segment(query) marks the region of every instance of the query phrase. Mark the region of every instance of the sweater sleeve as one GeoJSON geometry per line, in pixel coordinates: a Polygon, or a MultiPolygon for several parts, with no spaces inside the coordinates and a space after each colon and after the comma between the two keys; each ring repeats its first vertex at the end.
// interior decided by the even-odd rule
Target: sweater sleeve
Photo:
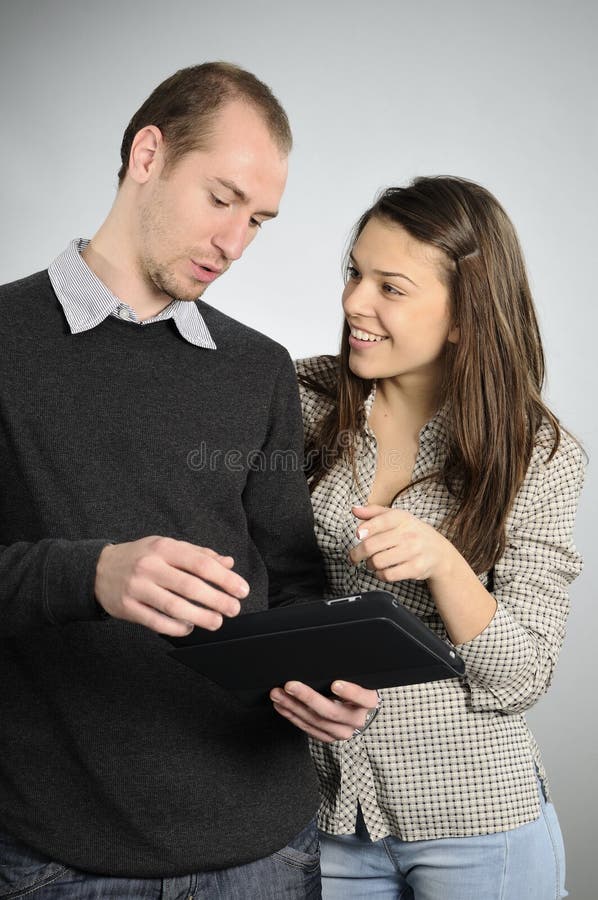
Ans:
{"type": "Polygon", "coordinates": [[[94,592],[96,565],[100,552],[110,540],[91,540],[71,541],[55,539],[45,539],[34,543],[22,542],[0,547],[0,635],[7,636],[18,634],[43,625],[60,625],[73,621],[102,619],[101,611],[96,603],[94,592]]]}
{"type": "Polygon", "coordinates": [[[313,517],[307,484],[303,468],[303,436],[300,405],[296,377],[290,357],[286,353],[277,375],[272,394],[268,428],[261,454],[263,464],[252,471],[248,479],[243,497],[250,533],[264,560],[269,576],[269,605],[273,607],[302,599],[323,595],[324,585],[323,564],[314,533],[313,517]]]}
{"type": "Polygon", "coordinates": [[[466,664],[472,707],[479,711],[499,710],[508,713],[521,712],[530,707],[549,687],[564,637],[569,607],[568,586],[581,572],[581,558],[573,542],[573,530],[578,500],[584,477],[583,455],[577,444],[563,432],[559,448],[550,463],[541,462],[542,451],[536,450],[523,485],[518,494],[507,529],[507,547],[494,569],[494,596],[497,602],[496,613],[486,629],[472,640],[456,647],[466,664]]]}

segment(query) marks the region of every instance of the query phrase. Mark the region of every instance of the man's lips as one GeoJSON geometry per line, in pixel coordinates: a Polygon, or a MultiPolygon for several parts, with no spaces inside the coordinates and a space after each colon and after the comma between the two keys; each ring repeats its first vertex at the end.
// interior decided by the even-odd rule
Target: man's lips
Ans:
{"type": "Polygon", "coordinates": [[[212,266],[204,266],[191,260],[191,266],[194,277],[199,281],[203,283],[210,283],[214,280],[221,274],[223,270],[212,266]]]}

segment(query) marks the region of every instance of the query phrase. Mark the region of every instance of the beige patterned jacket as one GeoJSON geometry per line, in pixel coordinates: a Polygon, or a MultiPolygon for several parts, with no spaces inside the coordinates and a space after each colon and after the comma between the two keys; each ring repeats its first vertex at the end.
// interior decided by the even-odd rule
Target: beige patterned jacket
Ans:
{"type": "MultiPolygon", "coordinates": [[[[494,570],[494,595],[499,606],[493,620],[479,636],[456,648],[466,663],[466,680],[454,679],[383,690],[383,707],[371,727],[362,736],[328,745],[312,741],[312,754],[319,774],[321,793],[320,826],[329,833],[353,833],[358,801],[373,841],[390,834],[409,840],[485,834],[515,828],[539,816],[537,771],[546,788],[546,776],[537,746],[523,714],[548,688],[564,637],[569,606],[567,585],[581,572],[581,559],[571,539],[584,470],[582,451],[565,433],[555,457],[545,464],[552,441],[549,426],[541,428],[528,472],[509,516],[507,548],[494,570]]],[[[339,464],[319,483],[312,496],[317,538],[326,563],[329,596],[351,595],[370,590],[390,590],[442,638],[449,639],[424,581],[381,582],[363,566],[355,567],[346,559],[355,537],[356,522],[350,507],[366,503],[375,475],[376,440],[368,425],[357,459],[358,487],[347,464],[339,464]]],[[[410,487],[393,503],[438,528],[452,502],[447,490],[435,481],[410,487]]],[[[445,449],[442,411],[422,428],[413,479],[439,468],[445,449]]],[[[325,410],[327,401],[311,390],[300,387],[306,436],[325,410]]],[[[336,362],[325,356],[296,362],[297,371],[334,382],[336,362]]],[[[376,386],[366,401],[366,417],[372,408],[376,386]]]]}

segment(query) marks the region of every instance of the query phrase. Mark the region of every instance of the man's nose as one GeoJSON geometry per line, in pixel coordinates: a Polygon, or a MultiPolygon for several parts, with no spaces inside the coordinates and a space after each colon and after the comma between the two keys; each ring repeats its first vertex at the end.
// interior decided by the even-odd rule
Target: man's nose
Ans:
{"type": "Polygon", "coordinates": [[[213,243],[229,261],[239,259],[248,243],[248,223],[240,218],[231,219],[222,225],[213,238],[213,243]]]}

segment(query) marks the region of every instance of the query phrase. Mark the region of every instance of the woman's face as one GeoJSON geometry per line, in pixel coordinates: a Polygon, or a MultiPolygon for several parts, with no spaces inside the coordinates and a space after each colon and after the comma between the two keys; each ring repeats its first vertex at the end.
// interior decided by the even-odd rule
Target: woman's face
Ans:
{"type": "Polygon", "coordinates": [[[451,327],[449,293],[441,277],[444,254],[439,249],[411,237],[402,227],[373,217],[366,225],[353,247],[347,281],[343,294],[343,308],[350,331],[350,349],[349,366],[354,373],[364,379],[397,379],[403,385],[428,389],[438,387],[442,374],[442,359],[447,342],[457,342],[459,329],[451,327]]]}

